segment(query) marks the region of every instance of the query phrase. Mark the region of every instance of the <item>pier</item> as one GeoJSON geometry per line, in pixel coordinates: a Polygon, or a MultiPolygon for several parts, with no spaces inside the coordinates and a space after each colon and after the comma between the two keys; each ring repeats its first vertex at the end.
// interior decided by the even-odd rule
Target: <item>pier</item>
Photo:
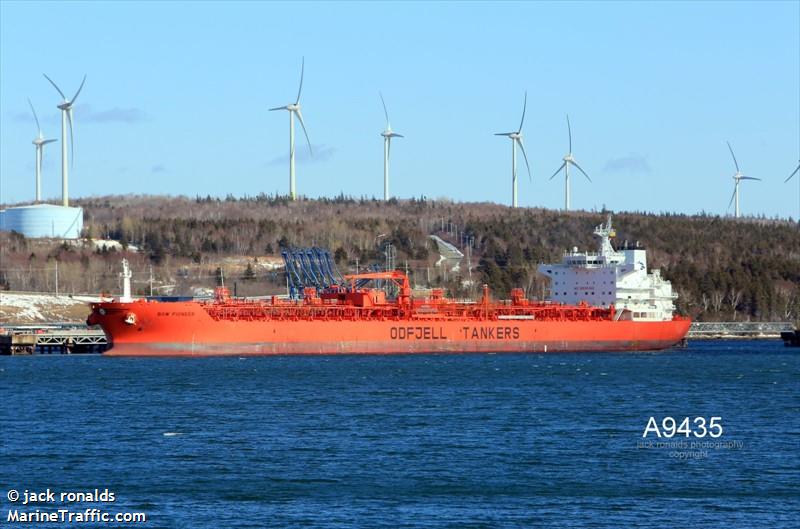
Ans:
{"type": "Polygon", "coordinates": [[[780,338],[782,332],[793,330],[793,324],[790,322],[692,322],[687,339],[765,339],[780,338]]]}
{"type": "Polygon", "coordinates": [[[94,329],[76,324],[54,324],[52,325],[31,325],[7,326],[0,329],[0,355],[64,354],[100,354],[110,347],[104,333],[101,329],[94,329]]]}

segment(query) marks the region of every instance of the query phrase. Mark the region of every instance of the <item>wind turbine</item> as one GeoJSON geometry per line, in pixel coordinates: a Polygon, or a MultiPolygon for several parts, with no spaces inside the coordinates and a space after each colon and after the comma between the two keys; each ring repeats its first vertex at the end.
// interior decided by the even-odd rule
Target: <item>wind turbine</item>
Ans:
{"type": "Polygon", "coordinates": [[[35,200],[38,204],[41,200],[41,170],[44,145],[57,141],[56,139],[45,139],[43,136],[40,124],[34,108],[29,98],[28,100],[30,107],[37,125],[38,135],[32,142],[36,148],[35,179],[35,200]]]}
{"type": "MultiPolygon", "coordinates": [[[[788,178],[785,181],[785,183],[789,182],[794,176],[800,172],[800,160],[798,160],[798,165],[797,167],[792,174],[790,174],[788,178]]],[[[800,175],[798,178],[798,182],[800,185],[800,175]]],[[[800,223],[800,214],[798,217],[800,223]]]]}
{"type": "Polygon", "coordinates": [[[268,109],[269,111],[286,110],[289,112],[290,123],[289,132],[290,147],[289,168],[289,176],[290,180],[289,185],[290,190],[289,193],[292,200],[296,199],[295,159],[294,121],[295,114],[301,125],[307,141],[310,153],[313,157],[313,151],[311,145],[303,120],[301,111],[300,98],[303,84],[304,70],[304,56],[301,65],[301,77],[297,97],[295,102],[282,106],[268,109]]]}
{"type": "Polygon", "coordinates": [[[386,119],[386,129],[381,134],[384,139],[384,201],[389,201],[389,164],[391,140],[394,137],[402,138],[404,136],[395,132],[391,129],[388,113],[383,96],[379,93],[382,103],[386,119]]]}
{"type": "Polygon", "coordinates": [[[61,121],[62,129],[62,204],[65,208],[69,205],[68,192],[68,175],[67,152],[67,141],[66,136],[67,122],[69,122],[70,138],[70,153],[74,161],[73,115],[72,117],[73,105],[84,85],[86,79],[85,75],[75,95],[69,100],[57,85],[45,74],[42,75],[50,82],[64,99],[63,103],[56,107],[62,111],[62,117],[61,121]]]}
{"type": "Polygon", "coordinates": [[[735,218],[740,218],[739,197],[739,185],[742,180],[760,180],[762,179],[746,176],[744,176],[739,167],[733,151],[729,142],[725,142],[727,143],[736,168],[736,172],[733,178],[735,182],[735,186],[734,191],[728,206],[729,209],[735,199],[735,218]]]}
{"type": "Polygon", "coordinates": [[[518,130],[514,132],[500,133],[495,133],[496,136],[506,136],[512,140],[512,207],[518,207],[517,192],[516,146],[518,145],[523,154],[528,172],[529,180],[531,177],[531,172],[526,153],[523,144],[521,131],[523,126],[526,109],[527,99],[527,92],[525,92],[525,96],[521,121],[518,130]]]}
{"type": "Polygon", "coordinates": [[[549,179],[551,180],[563,169],[565,173],[565,210],[570,210],[570,191],[569,166],[572,165],[578,169],[587,179],[591,183],[592,181],[588,175],[576,162],[572,154],[572,147],[571,128],[568,114],[567,116],[567,120],[569,140],[569,152],[564,156],[562,164],[549,179]]]}

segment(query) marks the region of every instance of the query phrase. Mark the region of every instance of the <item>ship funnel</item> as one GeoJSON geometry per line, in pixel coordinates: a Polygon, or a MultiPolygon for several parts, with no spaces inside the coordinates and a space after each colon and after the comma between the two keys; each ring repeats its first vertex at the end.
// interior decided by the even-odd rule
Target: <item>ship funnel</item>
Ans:
{"type": "Polygon", "coordinates": [[[123,286],[123,291],[121,299],[120,297],[120,302],[132,302],[131,291],[131,283],[130,281],[132,276],[127,259],[123,259],[122,264],[123,270],[120,276],[122,278],[123,286]]]}

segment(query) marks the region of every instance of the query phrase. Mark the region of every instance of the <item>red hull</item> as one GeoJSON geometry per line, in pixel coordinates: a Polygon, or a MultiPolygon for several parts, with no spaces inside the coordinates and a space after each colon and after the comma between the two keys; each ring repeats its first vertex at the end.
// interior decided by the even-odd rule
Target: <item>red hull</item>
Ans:
{"type": "Polygon", "coordinates": [[[88,323],[101,325],[113,345],[107,355],[158,356],[308,354],[373,354],[505,352],[630,351],[658,350],[673,346],[685,337],[690,324],[688,319],[657,322],[614,321],[612,311],[601,317],[595,309],[543,305],[515,309],[508,305],[473,305],[468,315],[461,306],[451,305],[435,314],[416,309],[395,313],[387,312],[368,318],[352,310],[343,312],[345,317],[332,317],[330,309],[315,312],[313,307],[297,308],[294,312],[283,309],[279,320],[274,313],[264,316],[270,305],[238,305],[234,302],[218,305],[191,301],[169,303],[136,301],[131,303],[102,303],[94,305],[88,323]]]}

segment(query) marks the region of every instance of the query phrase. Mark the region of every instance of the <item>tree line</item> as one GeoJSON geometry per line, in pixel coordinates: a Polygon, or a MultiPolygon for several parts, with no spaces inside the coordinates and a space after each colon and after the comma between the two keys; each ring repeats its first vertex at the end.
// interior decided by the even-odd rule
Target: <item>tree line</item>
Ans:
{"type": "MultiPolygon", "coordinates": [[[[139,271],[154,269],[158,284],[214,283],[218,269],[241,283],[244,292],[273,293],[285,288],[282,274],[261,267],[265,258],[278,256],[282,246],[319,246],[329,249],[344,272],[386,262],[387,245],[393,246],[395,267],[408,269],[414,283],[420,286],[445,286],[455,298],[474,295],[482,283],[488,284],[496,297],[507,297],[511,288],[523,287],[530,297],[541,297],[548,285],[535,271],[539,263],[560,261],[564,251],[576,246],[583,250],[596,250],[597,240],[592,235],[593,227],[605,221],[606,211],[564,212],[540,209],[514,209],[491,203],[459,203],[418,198],[385,202],[373,198],[341,196],[327,199],[290,201],[287,197],[264,195],[240,198],[141,196],[90,197],[76,201],[85,210],[85,236],[121,241],[120,251],[26,239],[17,234],[0,233],[0,286],[23,290],[52,287],[51,269],[55,261],[76,290],[116,290],[119,253],[125,253],[139,271]],[[429,235],[435,234],[450,242],[472,258],[456,272],[436,265],[440,255],[429,235]],[[238,264],[225,266],[235,257],[238,264]],[[33,269],[48,270],[37,275],[33,269]]],[[[614,245],[638,244],[648,249],[648,267],[659,268],[679,295],[678,310],[700,320],[794,320],[800,318],[800,229],[793,222],[765,219],[734,219],[715,216],[619,212],[612,216],[618,235],[614,245]]]]}

